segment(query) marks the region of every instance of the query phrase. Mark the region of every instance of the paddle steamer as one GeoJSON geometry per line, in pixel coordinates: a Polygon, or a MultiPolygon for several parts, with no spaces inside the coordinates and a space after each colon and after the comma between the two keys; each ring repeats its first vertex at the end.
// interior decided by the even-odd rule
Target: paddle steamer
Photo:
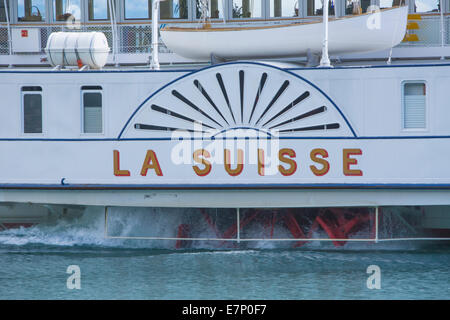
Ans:
{"type": "Polygon", "coordinates": [[[404,2],[332,0],[324,7],[318,0],[168,0],[164,1],[112,0],[1,0],[0,7],[0,170],[0,229],[33,225],[52,215],[69,215],[90,206],[103,207],[106,214],[123,206],[161,216],[167,209],[189,218],[179,220],[162,234],[145,235],[139,238],[174,240],[177,247],[189,246],[189,240],[202,240],[201,230],[208,229],[208,240],[233,241],[275,240],[292,242],[296,247],[310,240],[332,241],[337,247],[353,240],[371,242],[412,239],[449,239],[450,221],[450,111],[447,93],[450,83],[448,23],[449,3],[414,0],[404,2]],[[253,227],[262,230],[256,238],[247,231],[253,227]]]}

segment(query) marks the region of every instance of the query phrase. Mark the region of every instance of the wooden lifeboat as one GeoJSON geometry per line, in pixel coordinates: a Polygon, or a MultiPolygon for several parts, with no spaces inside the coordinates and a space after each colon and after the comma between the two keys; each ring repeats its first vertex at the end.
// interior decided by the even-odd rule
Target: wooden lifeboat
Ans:
{"type": "MultiPolygon", "coordinates": [[[[299,22],[295,19],[295,22],[280,24],[273,21],[264,25],[254,26],[233,25],[217,27],[208,25],[195,28],[189,27],[166,27],[161,30],[161,37],[166,46],[175,53],[187,58],[198,60],[209,60],[212,55],[227,59],[292,57],[303,56],[309,52],[314,53],[320,53],[322,49],[323,36],[323,27],[322,20],[311,22],[299,22]]],[[[408,6],[401,6],[371,12],[360,15],[329,19],[329,54],[336,55],[350,53],[364,53],[384,50],[398,45],[405,37],[408,12],[408,6]]]]}

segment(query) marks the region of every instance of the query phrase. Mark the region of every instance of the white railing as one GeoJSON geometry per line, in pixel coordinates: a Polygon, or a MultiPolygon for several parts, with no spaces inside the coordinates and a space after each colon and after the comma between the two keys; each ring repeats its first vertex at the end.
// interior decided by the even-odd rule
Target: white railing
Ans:
{"type": "Polygon", "coordinates": [[[448,16],[444,17],[442,24],[440,15],[434,15],[432,16],[422,16],[420,20],[413,20],[418,24],[419,28],[418,30],[409,30],[408,33],[417,35],[418,41],[403,42],[399,45],[403,47],[408,46],[433,47],[442,46],[442,34],[443,36],[443,44],[446,46],[450,46],[449,35],[450,17],[448,16]],[[443,25],[441,29],[441,24],[443,25]]]}
{"type": "MultiPolygon", "coordinates": [[[[118,36],[117,43],[117,53],[150,53],[151,45],[151,24],[134,24],[132,25],[117,25],[117,32],[118,36]]],[[[78,29],[69,29],[63,25],[47,25],[38,27],[41,33],[41,47],[43,53],[48,37],[52,32],[65,31],[80,31],[84,32],[91,31],[98,31],[104,33],[108,41],[110,47],[113,48],[113,35],[110,25],[83,25],[78,29]]],[[[8,30],[6,25],[0,25],[0,55],[5,55],[9,54],[8,30]]],[[[167,52],[168,49],[162,43],[160,52],[167,52]]],[[[26,28],[28,27],[35,28],[36,26],[21,25],[20,27],[26,28]]]]}
{"type": "MultiPolygon", "coordinates": [[[[450,47],[450,39],[449,35],[450,23],[450,16],[445,16],[442,24],[440,15],[434,15],[432,16],[422,16],[421,20],[416,21],[419,26],[419,30],[411,30],[407,32],[417,34],[419,40],[412,42],[402,42],[398,47],[404,48],[407,47],[438,47],[442,45],[442,35],[444,46],[450,47]]],[[[119,54],[150,54],[151,50],[152,35],[150,22],[145,24],[117,24],[117,31],[116,52],[119,54]]],[[[103,32],[107,38],[111,48],[113,48],[113,34],[111,30],[111,26],[107,24],[100,25],[84,24],[78,30],[70,29],[72,31],[96,31],[103,32]]],[[[43,54],[48,37],[52,32],[63,31],[70,31],[65,25],[47,25],[43,26],[39,26],[41,33],[41,46],[43,54]]],[[[0,56],[10,54],[10,44],[7,24],[0,24],[0,56]]],[[[170,53],[170,51],[160,40],[159,53],[170,53]]],[[[20,27],[37,27],[32,25],[20,25],[20,27]]],[[[182,26],[188,26],[185,22],[182,26]]],[[[193,23],[193,25],[198,25],[198,23],[193,23]]],[[[11,28],[18,27],[16,25],[11,28]]],[[[239,24],[245,24],[244,22],[239,24]]]]}

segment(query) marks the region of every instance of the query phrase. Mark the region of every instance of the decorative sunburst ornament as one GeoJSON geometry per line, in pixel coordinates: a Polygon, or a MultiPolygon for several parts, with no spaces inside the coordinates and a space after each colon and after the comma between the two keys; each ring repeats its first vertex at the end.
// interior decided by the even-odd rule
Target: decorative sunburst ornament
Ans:
{"type": "Polygon", "coordinates": [[[307,81],[289,72],[266,65],[250,63],[231,63],[204,69],[184,76],[159,90],[148,98],[136,111],[124,129],[121,138],[152,138],[171,137],[174,131],[182,131],[206,137],[225,137],[241,136],[247,131],[242,129],[252,130],[268,135],[311,137],[326,136],[353,136],[353,132],[338,107],[319,89],[307,81]]]}

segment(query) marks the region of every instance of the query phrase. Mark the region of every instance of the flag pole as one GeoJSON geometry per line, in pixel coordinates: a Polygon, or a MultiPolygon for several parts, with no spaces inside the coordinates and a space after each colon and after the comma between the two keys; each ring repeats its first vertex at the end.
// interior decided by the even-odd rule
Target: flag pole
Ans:
{"type": "Polygon", "coordinates": [[[320,67],[331,67],[331,65],[328,53],[328,0],[323,0],[323,21],[324,31],[322,49],[322,56],[320,62],[320,67]]]}
{"type": "Polygon", "coordinates": [[[153,0],[152,17],[152,36],[151,57],[150,68],[155,70],[159,70],[160,69],[159,58],[159,32],[158,34],[159,28],[159,14],[160,2],[165,0],[153,0]]]}

